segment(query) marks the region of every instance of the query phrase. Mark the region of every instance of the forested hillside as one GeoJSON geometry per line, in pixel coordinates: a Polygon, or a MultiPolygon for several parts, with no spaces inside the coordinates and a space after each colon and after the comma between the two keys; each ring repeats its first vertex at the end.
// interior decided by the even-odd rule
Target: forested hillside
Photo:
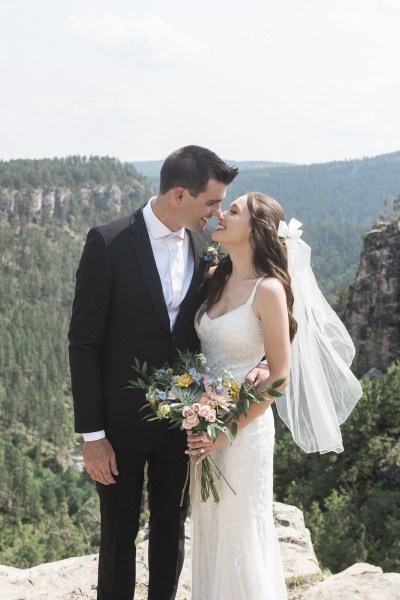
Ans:
{"type": "MultiPolygon", "coordinates": [[[[93,483],[86,474],[65,468],[67,453],[75,442],[68,361],[67,338],[76,270],[88,228],[131,212],[152,195],[148,182],[133,167],[109,158],[73,158],[0,163],[0,563],[24,567],[98,550],[99,539],[98,502],[93,483]]],[[[343,428],[345,451],[342,455],[307,455],[298,449],[285,426],[278,419],[275,470],[275,499],[295,504],[304,510],[321,563],[336,572],[359,560],[367,560],[388,570],[399,571],[400,495],[396,465],[399,459],[398,443],[400,432],[400,365],[393,365],[384,378],[364,383],[366,393],[343,428]]],[[[325,290],[336,291],[341,283],[351,281],[363,225],[331,218],[331,222],[309,221],[304,236],[313,248],[315,271],[324,274],[319,280],[325,290]]],[[[389,193],[376,191],[377,203],[375,218],[380,214],[381,200],[389,193]]],[[[392,195],[398,197],[399,185],[392,195]]]]}
{"type": "MultiPolygon", "coordinates": [[[[234,199],[249,191],[258,191],[271,196],[283,205],[287,221],[294,217],[303,223],[303,238],[312,248],[312,263],[318,282],[330,302],[334,301],[334,294],[342,285],[346,285],[355,277],[362,245],[361,234],[369,229],[382,210],[383,200],[393,201],[400,194],[400,152],[370,158],[309,165],[286,165],[282,163],[265,163],[258,169],[256,161],[242,162],[229,161],[239,167],[239,177],[228,187],[226,200],[223,206],[225,210],[234,199]]],[[[159,187],[159,178],[155,172],[161,168],[162,161],[135,163],[143,172],[148,172],[155,189],[159,187]]]]}
{"type": "Polygon", "coordinates": [[[384,377],[363,383],[364,394],[341,429],[343,437],[344,453],[306,454],[293,442],[290,432],[278,417],[276,421],[276,439],[274,463],[274,492],[276,500],[295,505],[304,511],[306,526],[310,529],[316,554],[322,565],[328,566],[333,573],[340,572],[356,562],[364,562],[380,566],[386,572],[400,572],[400,363],[394,363],[384,377]]]}
{"type": "Polygon", "coordinates": [[[131,166],[124,166],[112,159],[83,159],[77,157],[64,160],[14,161],[0,164],[0,336],[0,563],[25,567],[86,552],[89,543],[94,551],[98,542],[97,502],[92,483],[86,475],[69,469],[64,471],[67,450],[73,447],[74,440],[67,337],[77,267],[88,229],[92,226],[131,212],[151,196],[149,185],[131,166]]]}

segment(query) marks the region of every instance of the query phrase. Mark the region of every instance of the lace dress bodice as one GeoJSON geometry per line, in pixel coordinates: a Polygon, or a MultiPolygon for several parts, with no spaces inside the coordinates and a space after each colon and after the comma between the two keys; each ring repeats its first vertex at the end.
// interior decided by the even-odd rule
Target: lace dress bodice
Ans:
{"type": "Polygon", "coordinates": [[[202,351],[207,359],[207,363],[210,368],[210,376],[219,377],[225,369],[229,369],[237,383],[242,383],[250,371],[259,364],[264,355],[264,348],[262,326],[260,320],[253,311],[252,305],[258,285],[264,278],[260,278],[256,283],[249,299],[244,305],[219,317],[212,319],[205,312],[199,324],[196,316],[195,323],[196,332],[201,342],[202,351]]]}

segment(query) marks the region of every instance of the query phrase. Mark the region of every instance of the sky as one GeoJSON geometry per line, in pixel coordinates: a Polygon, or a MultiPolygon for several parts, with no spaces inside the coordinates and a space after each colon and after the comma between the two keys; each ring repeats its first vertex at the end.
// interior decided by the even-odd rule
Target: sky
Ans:
{"type": "Polygon", "coordinates": [[[372,156],[400,150],[400,0],[205,0],[194,2],[183,0],[71,0],[0,0],[0,160],[77,155],[110,155],[125,161],[160,160],[175,149],[188,144],[202,145],[231,160],[265,160],[306,164],[372,156]]]}

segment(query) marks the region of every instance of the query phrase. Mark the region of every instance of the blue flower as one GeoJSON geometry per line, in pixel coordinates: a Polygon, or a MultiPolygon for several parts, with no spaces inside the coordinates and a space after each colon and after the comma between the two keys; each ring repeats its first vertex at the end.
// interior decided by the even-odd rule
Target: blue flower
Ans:
{"type": "Polygon", "coordinates": [[[189,374],[195,376],[197,373],[195,368],[191,368],[190,370],[189,368],[189,374]]]}
{"type": "Polygon", "coordinates": [[[180,430],[183,431],[184,429],[184,427],[182,426],[180,426],[180,430]]]}
{"type": "Polygon", "coordinates": [[[209,254],[209,253],[205,255],[204,258],[205,261],[211,261],[213,257],[209,254]]]}
{"type": "Polygon", "coordinates": [[[224,387],[222,386],[218,386],[216,389],[217,393],[220,394],[224,391],[224,387]]]}
{"type": "Polygon", "coordinates": [[[162,400],[162,401],[166,400],[167,396],[166,392],[160,392],[159,395],[160,400],[162,400]]]}

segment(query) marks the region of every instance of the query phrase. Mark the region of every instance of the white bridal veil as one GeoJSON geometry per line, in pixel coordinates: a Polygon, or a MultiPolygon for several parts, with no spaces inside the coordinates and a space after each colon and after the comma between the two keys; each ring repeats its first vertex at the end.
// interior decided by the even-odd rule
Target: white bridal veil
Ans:
{"type": "Polygon", "coordinates": [[[291,347],[291,360],[290,381],[284,393],[284,397],[276,399],[276,407],[279,415],[291,431],[294,441],[306,452],[343,452],[342,438],[339,426],[344,422],[362,395],[362,387],[349,368],[355,355],[354,345],[344,325],[325,299],[319,289],[310,264],[311,248],[301,240],[301,223],[295,219],[291,219],[289,226],[281,220],[277,234],[284,238],[288,251],[289,272],[294,296],[293,315],[298,324],[298,330],[291,347]]]}

